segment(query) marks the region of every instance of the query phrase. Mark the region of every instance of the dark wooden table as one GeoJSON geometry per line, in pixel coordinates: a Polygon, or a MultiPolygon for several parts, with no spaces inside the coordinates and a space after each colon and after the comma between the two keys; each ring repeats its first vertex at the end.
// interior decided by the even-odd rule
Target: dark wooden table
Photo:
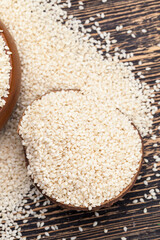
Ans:
{"type": "MultiPolygon", "coordinates": [[[[44,227],[56,224],[59,229],[54,231],[49,229],[50,236],[43,239],[54,239],[59,240],[63,238],[69,239],[74,236],[77,236],[77,240],[91,240],[120,239],[125,236],[129,240],[145,240],[160,239],[160,197],[158,193],[157,199],[146,200],[144,202],[133,203],[134,199],[144,198],[144,194],[149,192],[151,188],[160,188],[159,177],[155,177],[156,173],[152,171],[154,161],[153,154],[160,154],[160,138],[157,126],[160,121],[160,108],[154,118],[154,130],[158,137],[157,140],[145,139],[145,158],[149,159],[149,163],[144,163],[141,172],[142,178],[138,180],[132,190],[120,201],[108,209],[103,209],[99,211],[99,217],[95,217],[94,212],[83,212],[69,211],[61,208],[55,205],[47,205],[46,219],[44,219],[45,225],[41,228],[37,229],[36,224],[39,220],[35,218],[27,218],[30,220],[25,224],[21,224],[23,235],[30,239],[36,239],[37,234],[44,233],[44,227]],[[149,175],[151,178],[147,187],[143,182],[149,175]],[[98,225],[93,228],[93,221],[98,221],[98,225]],[[85,230],[81,233],[78,229],[79,225],[85,230]],[[148,212],[144,215],[143,208],[147,208],[148,212]],[[158,147],[153,147],[153,143],[158,143],[158,147]],[[108,229],[108,233],[104,234],[104,228],[108,229]],[[124,232],[123,227],[126,226],[128,230],[124,232]]],[[[103,30],[111,33],[111,38],[115,38],[119,41],[113,45],[112,50],[117,46],[122,49],[126,49],[127,52],[133,52],[135,56],[131,59],[137,68],[136,71],[142,71],[145,76],[145,80],[148,84],[153,85],[157,79],[160,79],[160,46],[157,45],[160,43],[160,0],[108,0],[106,4],[99,0],[83,0],[84,4],[84,10],[78,10],[78,0],[72,0],[72,6],[68,12],[80,19],[84,22],[88,17],[92,16],[96,18],[103,30]],[[136,34],[136,38],[131,37],[126,31],[130,29],[136,34]],[[105,16],[104,19],[97,18],[95,14],[104,12],[105,16]],[[116,32],[116,25],[123,25],[123,29],[116,32]],[[147,33],[142,33],[142,29],[146,29],[147,33]],[[146,67],[151,67],[150,71],[145,70],[146,67]],[[141,59],[142,65],[137,64],[141,59]]],[[[43,204],[45,199],[40,201],[40,206],[36,207],[32,202],[30,203],[36,211],[46,208],[43,204]]],[[[155,99],[157,103],[160,101],[160,92],[157,92],[155,99]]],[[[93,33],[93,36],[97,38],[97,34],[93,33]]]]}

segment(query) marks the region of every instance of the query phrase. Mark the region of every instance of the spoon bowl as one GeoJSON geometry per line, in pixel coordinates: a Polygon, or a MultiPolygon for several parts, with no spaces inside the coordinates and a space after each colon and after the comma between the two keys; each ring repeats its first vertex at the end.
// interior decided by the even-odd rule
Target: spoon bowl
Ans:
{"type": "Polygon", "coordinates": [[[10,56],[10,63],[11,67],[9,83],[10,87],[8,91],[9,91],[8,97],[2,99],[6,100],[5,101],[5,105],[4,106],[0,108],[0,128],[1,130],[9,118],[16,104],[19,94],[20,90],[21,74],[21,69],[19,56],[17,48],[15,42],[13,38],[9,32],[6,27],[2,22],[0,19],[0,34],[2,37],[6,45],[9,49],[9,50],[12,54],[10,56]]]}
{"type": "MultiPolygon", "coordinates": [[[[92,210],[96,211],[102,208],[111,206],[118,201],[125,195],[129,192],[134,185],[140,172],[142,166],[144,154],[144,149],[143,140],[139,131],[133,123],[131,123],[138,134],[141,141],[141,158],[138,165],[137,171],[132,178],[130,182],[119,194],[119,195],[109,200],[104,201],[100,206],[93,207],[92,210]]],[[[83,206],[81,206],[77,207],[70,204],[65,204],[61,202],[57,202],[56,199],[52,198],[48,196],[43,193],[43,195],[47,198],[52,202],[64,208],[70,209],[73,210],[77,210],[88,211],[88,208],[83,206]]],[[[22,141],[24,140],[19,132],[19,128],[21,124],[22,119],[25,115],[25,111],[20,120],[18,128],[18,133],[22,141]]],[[[23,145],[24,150],[26,165],[27,166],[29,165],[29,161],[27,157],[26,150],[26,149],[23,145]]],[[[40,189],[35,182],[34,185],[38,188],[41,193],[43,192],[43,189],[40,189]]],[[[68,89],[64,91],[67,91],[72,90],[77,91],[81,91],[77,89],[68,89]]],[[[60,91],[62,90],[53,90],[53,92],[60,91]]],[[[43,98],[41,97],[37,99],[36,100],[43,98]]],[[[34,180],[32,177],[32,181],[34,182],[34,180]]],[[[32,104],[31,102],[30,106],[32,104]]]]}

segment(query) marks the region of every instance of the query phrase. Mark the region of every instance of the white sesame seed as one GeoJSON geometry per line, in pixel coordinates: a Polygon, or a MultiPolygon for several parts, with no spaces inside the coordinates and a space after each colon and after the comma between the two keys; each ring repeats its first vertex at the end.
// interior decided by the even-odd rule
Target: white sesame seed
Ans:
{"type": "Polygon", "coordinates": [[[47,232],[45,232],[46,237],[47,236],[49,236],[51,235],[47,232]]]}
{"type": "Polygon", "coordinates": [[[83,10],[84,8],[84,6],[79,6],[79,10],[83,10]]]}
{"type": "Polygon", "coordinates": [[[135,199],[132,201],[134,204],[138,203],[138,201],[139,200],[135,199]]]}
{"type": "Polygon", "coordinates": [[[108,229],[104,229],[104,233],[108,233],[108,229]]]}
{"type": "Polygon", "coordinates": [[[90,17],[89,19],[90,21],[94,21],[96,19],[94,17],[90,17]]]}
{"type": "Polygon", "coordinates": [[[127,34],[131,34],[132,32],[132,30],[128,30],[127,33],[127,34]]]}
{"type": "Polygon", "coordinates": [[[23,222],[24,224],[28,222],[28,220],[23,220],[23,222]]]}
{"type": "Polygon", "coordinates": [[[41,223],[39,222],[37,222],[37,227],[39,228],[41,223]]]}
{"type": "Polygon", "coordinates": [[[146,29],[142,29],[142,33],[146,33],[148,31],[146,29]]]}
{"type": "Polygon", "coordinates": [[[95,212],[95,216],[98,217],[99,217],[99,213],[97,212],[95,212]]]}
{"type": "Polygon", "coordinates": [[[46,231],[50,229],[49,228],[51,227],[47,226],[45,228],[46,231]]]}
{"type": "Polygon", "coordinates": [[[145,163],[148,163],[150,161],[148,159],[144,158],[145,163]]]}
{"type": "Polygon", "coordinates": [[[124,232],[127,232],[127,227],[125,227],[127,226],[123,227],[124,232]]]}
{"type": "Polygon", "coordinates": [[[81,227],[79,227],[79,231],[82,232],[83,232],[83,228],[81,227]]]}
{"type": "Polygon", "coordinates": [[[154,146],[152,147],[157,147],[159,145],[156,143],[152,145],[154,146]]]}
{"type": "Polygon", "coordinates": [[[148,186],[148,183],[145,179],[144,184],[144,185],[148,186]]]}
{"type": "Polygon", "coordinates": [[[132,33],[131,36],[132,38],[136,38],[136,35],[132,33]]]}
{"type": "Polygon", "coordinates": [[[152,140],[156,140],[157,136],[155,135],[154,134],[151,138],[152,140]]]}
{"type": "Polygon", "coordinates": [[[102,19],[106,16],[105,15],[104,13],[101,13],[101,17],[102,19]]]}
{"type": "Polygon", "coordinates": [[[146,213],[147,213],[147,208],[144,208],[143,212],[146,213]]]}
{"type": "Polygon", "coordinates": [[[140,175],[136,178],[139,180],[143,177],[140,175]]]}
{"type": "Polygon", "coordinates": [[[98,225],[98,222],[96,220],[93,224],[93,228],[94,227],[98,225]]]}
{"type": "Polygon", "coordinates": [[[144,68],[148,71],[152,69],[149,67],[144,68]]]}
{"type": "Polygon", "coordinates": [[[115,43],[117,43],[117,41],[118,40],[114,39],[112,41],[113,45],[115,43]]]}
{"type": "Polygon", "coordinates": [[[78,237],[72,237],[69,239],[74,240],[78,239],[76,238],[78,237]]]}

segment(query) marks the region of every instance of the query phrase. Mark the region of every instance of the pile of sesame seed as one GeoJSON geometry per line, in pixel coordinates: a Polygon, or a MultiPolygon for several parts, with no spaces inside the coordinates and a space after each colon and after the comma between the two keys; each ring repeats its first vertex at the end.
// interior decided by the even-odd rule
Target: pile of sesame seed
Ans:
{"type": "Polygon", "coordinates": [[[29,106],[25,112],[20,125],[19,131],[26,149],[26,155],[29,162],[28,171],[36,183],[43,191],[43,193],[59,202],[77,207],[86,207],[90,209],[93,207],[99,206],[105,201],[117,197],[122,190],[129,185],[140,164],[142,157],[142,146],[141,139],[138,132],[128,120],[128,118],[118,110],[114,109],[107,101],[101,101],[91,94],[87,94],[75,91],[57,91],[46,95],[29,106]]]}
{"type": "MultiPolygon", "coordinates": [[[[84,92],[88,93],[92,92],[100,101],[105,100],[114,108],[118,108],[133,121],[143,136],[152,133],[152,118],[157,109],[154,105],[154,95],[158,88],[158,81],[155,89],[151,89],[147,84],[143,84],[140,80],[144,78],[142,73],[135,77],[133,64],[129,62],[122,63],[118,59],[125,58],[129,58],[133,56],[122,49],[116,48],[114,58],[110,55],[109,51],[112,43],[110,39],[110,33],[102,32],[101,27],[94,23],[95,17],[86,20],[85,24],[93,23],[92,27],[85,28],[80,20],[76,20],[73,16],[67,16],[67,12],[62,9],[62,7],[71,7],[71,1],[62,4],[60,0],[58,5],[52,0],[51,2],[44,0],[21,0],[17,1],[9,0],[1,0],[0,15],[2,19],[15,39],[21,60],[22,68],[22,82],[21,93],[15,110],[11,118],[8,122],[4,130],[0,132],[0,194],[0,215],[0,220],[1,236],[2,240],[6,240],[23,239],[21,229],[18,224],[17,220],[28,218],[30,215],[42,219],[46,218],[43,213],[39,214],[35,211],[24,207],[27,203],[26,196],[39,206],[37,202],[42,196],[34,188],[30,191],[31,184],[32,184],[25,168],[25,159],[21,141],[18,136],[17,131],[18,124],[23,112],[28,105],[38,97],[50,91],[54,88],[64,88],[62,89],[75,88],[80,89],[84,92]],[[103,40],[103,44],[89,36],[92,30],[99,34],[101,40],[103,40]]],[[[104,18],[104,13],[98,13],[97,18],[104,18]]],[[[159,177],[159,173],[155,172],[156,176],[159,177]]],[[[143,196],[147,199],[148,195],[143,196]]],[[[40,239],[42,234],[37,238],[40,239]]]]}
{"type": "Polygon", "coordinates": [[[1,108],[5,105],[5,101],[6,102],[4,98],[6,98],[7,97],[9,92],[8,91],[10,87],[9,81],[10,79],[10,73],[11,69],[10,58],[9,54],[7,54],[8,47],[5,42],[3,36],[2,38],[1,33],[2,31],[0,29],[0,108],[1,108]]]}

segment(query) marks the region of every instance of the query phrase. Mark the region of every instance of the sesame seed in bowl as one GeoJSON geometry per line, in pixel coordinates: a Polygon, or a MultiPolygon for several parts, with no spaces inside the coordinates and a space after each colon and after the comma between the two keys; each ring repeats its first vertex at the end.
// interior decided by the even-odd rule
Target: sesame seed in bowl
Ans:
{"type": "Polygon", "coordinates": [[[143,153],[143,145],[141,137],[135,126],[130,122],[126,116],[117,109],[112,108],[109,102],[98,99],[95,94],[86,94],[79,91],[62,91],[51,92],[36,100],[30,105],[26,109],[19,124],[18,132],[22,139],[22,143],[26,154],[28,173],[42,193],[52,200],[66,207],[86,210],[97,209],[104,206],[110,206],[126,193],[134,184],[142,163],[143,153]]]}
{"type": "Polygon", "coordinates": [[[0,129],[4,126],[11,114],[14,108],[18,98],[20,89],[20,80],[21,76],[20,61],[16,45],[13,38],[12,37],[5,25],[0,21],[0,129]]]}

